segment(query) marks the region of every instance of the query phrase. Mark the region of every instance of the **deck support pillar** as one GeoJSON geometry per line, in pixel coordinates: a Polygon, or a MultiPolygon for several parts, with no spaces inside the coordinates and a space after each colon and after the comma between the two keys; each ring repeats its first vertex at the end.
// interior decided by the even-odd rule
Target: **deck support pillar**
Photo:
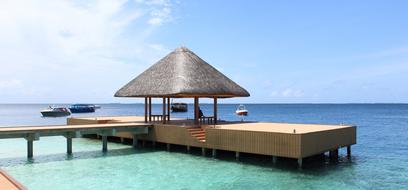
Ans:
{"type": "Polygon", "coordinates": [[[186,148],[188,153],[190,153],[190,146],[187,145],[186,148]]]}
{"type": "Polygon", "coordinates": [[[302,158],[298,158],[297,161],[299,169],[300,168],[302,168],[303,163],[303,159],[302,158]]]}
{"type": "Polygon", "coordinates": [[[33,140],[27,140],[27,156],[28,158],[32,158],[33,156],[33,140]]]}
{"type": "Polygon", "coordinates": [[[235,153],[235,157],[238,162],[240,156],[240,152],[236,151],[235,153]]]}
{"type": "Polygon", "coordinates": [[[329,151],[329,158],[332,160],[337,160],[338,158],[339,151],[340,150],[337,149],[329,151]]]}
{"type": "Polygon", "coordinates": [[[133,135],[132,144],[133,148],[137,148],[138,142],[138,138],[137,140],[136,135],[133,135]]]}
{"type": "Polygon", "coordinates": [[[142,147],[145,147],[145,140],[142,140],[142,147]]]}
{"type": "Polygon", "coordinates": [[[217,150],[216,149],[212,149],[212,157],[215,158],[217,153],[217,150]]]}
{"type": "Polygon", "coordinates": [[[156,141],[152,141],[152,146],[155,147],[156,145],[156,141]]]}
{"type": "Polygon", "coordinates": [[[206,148],[202,147],[202,156],[206,156],[206,148]]]}
{"type": "Polygon", "coordinates": [[[37,140],[39,140],[39,134],[35,133],[33,134],[28,134],[25,138],[27,141],[27,158],[33,158],[33,142],[37,140]]]}
{"type": "Polygon", "coordinates": [[[102,137],[102,150],[103,152],[107,152],[107,148],[108,150],[107,145],[108,147],[107,142],[107,137],[108,136],[104,135],[102,137]]]}
{"type": "Polygon", "coordinates": [[[277,157],[276,156],[272,156],[272,160],[273,164],[276,164],[277,160],[277,157]]]}
{"type": "Polygon", "coordinates": [[[349,158],[350,160],[351,154],[351,146],[349,146],[351,145],[347,146],[347,158],[349,158]]]}
{"type": "Polygon", "coordinates": [[[66,137],[67,143],[67,154],[71,155],[72,153],[72,138],[70,137],[66,137]]]}
{"type": "Polygon", "coordinates": [[[166,147],[167,151],[170,152],[171,145],[168,143],[167,142],[166,147]]]}

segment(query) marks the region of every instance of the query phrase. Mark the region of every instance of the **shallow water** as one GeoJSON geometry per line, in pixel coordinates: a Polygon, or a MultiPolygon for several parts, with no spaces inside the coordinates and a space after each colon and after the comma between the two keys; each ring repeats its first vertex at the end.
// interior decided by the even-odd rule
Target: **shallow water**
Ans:
{"type": "MultiPolygon", "coordinates": [[[[42,138],[34,143],[34,160],[26,160],[26,142],[20,139],[0,140],[0,166],[30,189],[169,189],[406,189],[408,185],[408,105],[400,104],[346,104],[342,105],[330,104],[253,104],[247,105],[250,115],[245,119],[250,120],[298,123],[351,124],[357,125],[358,144],[352,147],[352,161],[345,159],[345,150],[341,150],[340,162],[336,163],[325,160],[307,160],[302,170],[297,169],[295,160],[286,159],[278,160],[278,165],[272,165],[271,157],[244,155],[239,162],[235,161],[232,153],[225,152],[220,154],[218,159],[200,156],[198,148],[191,154],[184,153],[184,148],[177,148],[172,152],[166,152],[163,147],[152,148],[148,147],[135,150],[129,146],[116,143],[109,143],[109,152],[101,153],[101,141],[86,139],[74,139],[73,146],[74,156],[66,156],[65,151],[65,139],[61,137],[52,137],[42,138]]],[[[56,124],[65,124],[67,118],[42,118],[38,111],[48,105],[0,105],[0,126],[56,124]]],[[[73,115],[74,117],[120,115],[143,115],[143,104],[107,104],[95,113],[73,115]]],[[[237,105],[219,105],[219,115],[226,120],[239,120],[234,114],[237,105]]],[[[201,105],[204,114],[211,115],[212,105],[201,105]]],[[[190,112],[186,114],[175,114],[174,117],[193,117],[190,112]]],[[[154,110],[160,113],[161,105],[155,105],[154,110]]]]}

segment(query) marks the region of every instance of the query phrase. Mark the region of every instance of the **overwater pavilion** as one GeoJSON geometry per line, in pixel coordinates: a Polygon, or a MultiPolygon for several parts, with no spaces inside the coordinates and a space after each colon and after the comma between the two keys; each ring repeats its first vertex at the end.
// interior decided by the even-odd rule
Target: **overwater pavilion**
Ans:
{"type": "Polygon", "coordinates": [[[218,119],[217,108],[217,102],[219,98],[246,97],[251,96],[246,90],[217,70],[194,53],[185,47],[179,47],[146,70],[115,93],[115,97],[137,97],[144,98],[145,111],[144,116],[145,122],[160,121],[166,123],[170,121],[170,98],[194,98],[194,124],[198,125],[203,122],[216,124],[218,119]],[[213,117],[199,117],[199,98],[212,98],[214,102],[213,117]],[[158,98],[162,99],[163,110],[161,115],[152,115],[152,98],[158,98]]]}

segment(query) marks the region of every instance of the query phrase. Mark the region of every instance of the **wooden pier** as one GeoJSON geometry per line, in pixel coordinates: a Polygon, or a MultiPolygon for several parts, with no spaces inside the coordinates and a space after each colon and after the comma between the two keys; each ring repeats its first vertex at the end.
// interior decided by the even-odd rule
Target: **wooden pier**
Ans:
{"type": "Polygon", "coordinates": [[[100,135],[102,138],[102,150],[107,152],[107,136],[114,136],[118,133],[125,132],[128,134],[133,135],[148,134],[148,129],[153,126],[147,123],[141,122],[130,122],[128,123],[98,124],[71,125],[49,126],[34,126],[12,127],[4,127],[0,128],[0,139],[13,138],[23,138],[27,140],[27,157],[32,159],[33,155],[33,142],[38,140],[42,137],[51,136],[64,136],[67,141],[67,153],[72,155],[72,139],[80,137],[83,135],[94,134],[100,135]]]}
{"type": "Polygon", "coordinates": [[[0,189],[3,190],[27,190],[26,187],[25,187],[20,183],[8,174],[4,170],[0,169],[0,189]]]}
{"type": "MultiPolygon", "coordinates": [[[[351,153],[351,145],[356,144],[356,126],[344,125],[299,124],[260,122],[234,122],[218,121],[217,124],[207,125],[203,124],[199,126],[194,125],[194,120],[178,119],[173,119],[165,124],[159,121],[149,122],[152,126],[148,134],[133,135],[125,132],[116,133],[116,137],[133,139],[133,141],[138,140],[165,143],[168,150],[170,150],[171,144],[186,146],[187,152],[193,147],[201,148],[203,155],[206,155],[206,150],[211,150],[213,157],[216,157],[218,150],[230,151],[235,152],[236,158],[239,159],[241,153],[248,153],[273,156],[271,160],[275,163],[279,157],[298,159],[297,162],[301,168],[304,158],[329,152],[330,157],[334,158],[338,154],[338,150],[343,147],[347,148],[347,156],[350,157],[351,153]]],[[[144,121],[144,117],[132,116],[127,116],[123,117],[74,118],[68,118],[68,125],[107,123],[116,123],[139,122],[144,121]]]]}

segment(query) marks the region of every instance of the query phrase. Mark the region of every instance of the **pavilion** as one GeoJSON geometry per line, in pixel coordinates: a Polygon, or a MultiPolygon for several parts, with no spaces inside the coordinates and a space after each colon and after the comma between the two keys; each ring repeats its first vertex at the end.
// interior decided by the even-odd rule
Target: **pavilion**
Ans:
{"type": "Polygon", "coordinates": [[[215,125],[218,119],[217,112],[217,98],[247,97],[251,95],[243,88],[220,72],[191,51],[185,47],[179,47],[160,60],[131,81],[115,93],[115,97],[139,97],[145,99],[145,109],[144,118],[145,122],[149,122],[159,120],[165,123],[170,122],[170,98],[194,98],[194,124],[198,125],[200,120],[199,115],[199,98],[213,98],[214,102],[214,116],[211,118],[215,125]],[[163,110],[162,115],[152,115],[152,98],[161,98],[163,102],[163,110]]]}

